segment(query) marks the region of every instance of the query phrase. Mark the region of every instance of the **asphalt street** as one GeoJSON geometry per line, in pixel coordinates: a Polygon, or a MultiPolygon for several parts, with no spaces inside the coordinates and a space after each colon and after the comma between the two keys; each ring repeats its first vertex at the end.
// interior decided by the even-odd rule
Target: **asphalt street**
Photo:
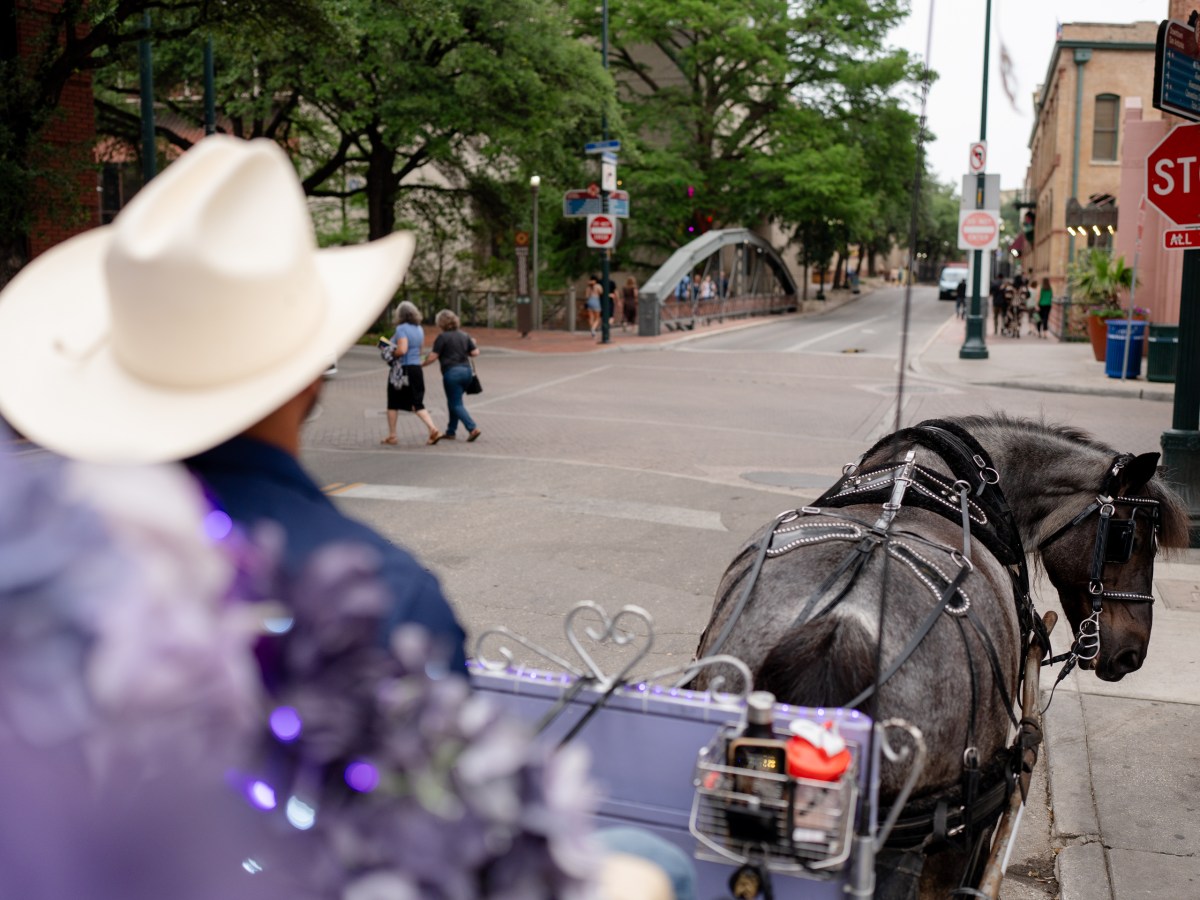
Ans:
{"type": "MultiPolygon", "coordinates": [[[[304,461],[343,507],[415,553],[440,579],[475,642],[494,626],[505,626],[556,652],[565,652],[564,614],[578,602],[589,599],[612,611],[629,602],[647,608],[655,620],[655,645],[648,670],[689,661],[723,570],[751,534],[778,513],[814,499],[878,437],[902,425],[937,416],[998,411],[1073,425],[1131,453],[1157,450],[1160,433],[1170,424],[1171,404],[1122,395],[1015,389],[1012,384],[1061,379],[1061,358],[1053,342],[1022,341],[1015,375],[1011,359],[997,387],[947,362],[946,342],[958,340],[951,303],[938,300],[934,288],[914,288],[908,334],[903,334],[903,289],[883,287],[823,314],[787,317],[658,346],[616,345],[601,352],[515,353],[490,347],[486,328],[473,332],[483,349],[478,366],[486,392],[467,401],[484,434],[479,441],[424,446],[424,429],[412,415],[401,414],[398,447],[383,446],[385,369],[371,348],[353,348],[340,362],[340,372],[327,383],[321,408],[306,430],[304,461]],[[906,343],[908,367],[900,368],[901,343],[906,343]]],[[[1049,807],[1044,755],[1001,896],[1007,900],[1057,897],[1056,858],[1065,845],[1074,861],[1101,846],[1067,835],[1049,807]]],[[[491,636],[478,649],[494,659],[502,642],[522,661],[551,668],[532,651],[491,636]]],[[[447,418],[439,381],[432,371],[427,402],[438,425],[447,418]]],[[[1105,866],[1088,858],[1083,877],[1068,872],[1074,884],[1092,885],[1105,866]]],[[[617,668],[620,650],[596,654],[602,665],[617,668]]],[[[1039,608],[1053,608],[1049,587],[1041,586],[1039,608]]],[[[1006,340],[989,335],[997,360],[1006,340]]],[[[1067,715],[1073,700],[1058,701],[1067,715]]]]}
{"type": "MultiPolygon", "coordinates": [[[[599,354],[490,354],[485,330],[477,330],[484,393],[467,401],[484,434],[479,441],[424,446],[424,429],[413,415],[401,414],[399,447],[383,446],[385,369],[371,348],[353,348],[326,387],[322,408],[305,435],[305,462],[348,510],[412,551],[439,576],[473,637],[500,622],[548,646],[561,647],[563,612],[584,598],[610,608],[636,602],[656,619],[655,663],[686,662],[708,615],[721,573],[750,534],[776,514],[815,497],[895,422],[903,290],[885,287],[824,315],[794,317],[659,348],[599,354]]],[[[1133,452],[1154,450],[1170,415],[1170,404],[983,387],[908,373],[901,407],[902,425],[930,417],[997,410],[1070,423],[1133,452]]],[[[914,289],[908,347],[916,355],[953,313],[931,287],[914,289]]],[[[427,402],[438,425],[446,423],[444,397],[433,372],[427,402]]]]}

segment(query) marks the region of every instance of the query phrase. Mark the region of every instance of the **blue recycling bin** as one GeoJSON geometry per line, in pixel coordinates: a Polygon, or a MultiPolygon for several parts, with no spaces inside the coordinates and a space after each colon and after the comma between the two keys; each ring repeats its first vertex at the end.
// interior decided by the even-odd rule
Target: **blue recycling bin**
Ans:
{"type": "Polygon", "coordinates": [[[1106,375],[1111,378],[1137,378],[1141,370],[1142,352],[1147,323],[1143,321],[1129,321],[1121,319],[1109,321],[1107,325],[1107,344],[1105,366],[1106,375]],[[1126,361],[1126,341],[1131,339],[1126,361]]]}

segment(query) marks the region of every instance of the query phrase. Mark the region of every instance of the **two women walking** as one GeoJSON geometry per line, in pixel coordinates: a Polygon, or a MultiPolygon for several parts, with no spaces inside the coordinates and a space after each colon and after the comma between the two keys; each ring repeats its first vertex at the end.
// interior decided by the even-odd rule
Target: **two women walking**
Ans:
{"type": "Polygon", "coordinates": [[[408,300],[398,306],[396,317],[397,325],[392,341],[381,340],[381,351],[390,365],[387,393],[388,434],[381,444],[397,445],[396,429],[399,410],[412,411],[425,424],[429,432],[427,444],[432,445],[442,440],[455,440],[459,421],[468,430],[467,441],[475,441],[482,434],[465,407],[464,395],[474,373],[471,361],[479,352],[474,340],[461,330],[458,317],[451,310],[441,310],[435,320],[441,332],[435,340],[430,353],[422,361],[421,356],[424,343],[424,333],[420,311],[408,300]],[[440,361],[443,384],[449,412],[449,420],[445,433],[437,429],[424,404],[425,385],[423,367],[440,361]]]}

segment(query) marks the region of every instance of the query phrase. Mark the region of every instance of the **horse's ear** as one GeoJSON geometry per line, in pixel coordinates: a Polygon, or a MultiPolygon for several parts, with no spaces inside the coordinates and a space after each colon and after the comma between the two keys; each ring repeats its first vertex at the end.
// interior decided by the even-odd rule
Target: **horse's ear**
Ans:
{"type": "Polygon", "coordinates": [[[1150,481],[1157,473],[1157,467],[1160,456],[1159,452],[1148,452],[1135,457],[1121,470],[1118,482],[1118,492],[1127,494],[1140,488],[1150,481]]]}

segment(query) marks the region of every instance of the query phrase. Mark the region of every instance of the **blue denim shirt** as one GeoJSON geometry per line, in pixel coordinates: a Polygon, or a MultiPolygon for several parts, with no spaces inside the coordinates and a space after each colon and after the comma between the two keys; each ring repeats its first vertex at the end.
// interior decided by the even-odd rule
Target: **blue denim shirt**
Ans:
{"type": "Polygon", "coordinates": [[[285,565],[290,573],[298,572],[314,550],[330,542],[360,542],[376,548],[382,557],[380,577],[388,586],[393,599],[393,608],[382,637],[384,641],[395,626],[406,622],[422,625],[448,650],[452,669],[465,672],[465,633],[444,596],[435,576],[419,564],[410,554],[386,540],[374,530],[340,512],[291,455],[281,449],[241,435],[186,461],[188,468],[202,480],[232,519],[246,528],[266,518],[282,525],[286,533],[285,565]]]}

